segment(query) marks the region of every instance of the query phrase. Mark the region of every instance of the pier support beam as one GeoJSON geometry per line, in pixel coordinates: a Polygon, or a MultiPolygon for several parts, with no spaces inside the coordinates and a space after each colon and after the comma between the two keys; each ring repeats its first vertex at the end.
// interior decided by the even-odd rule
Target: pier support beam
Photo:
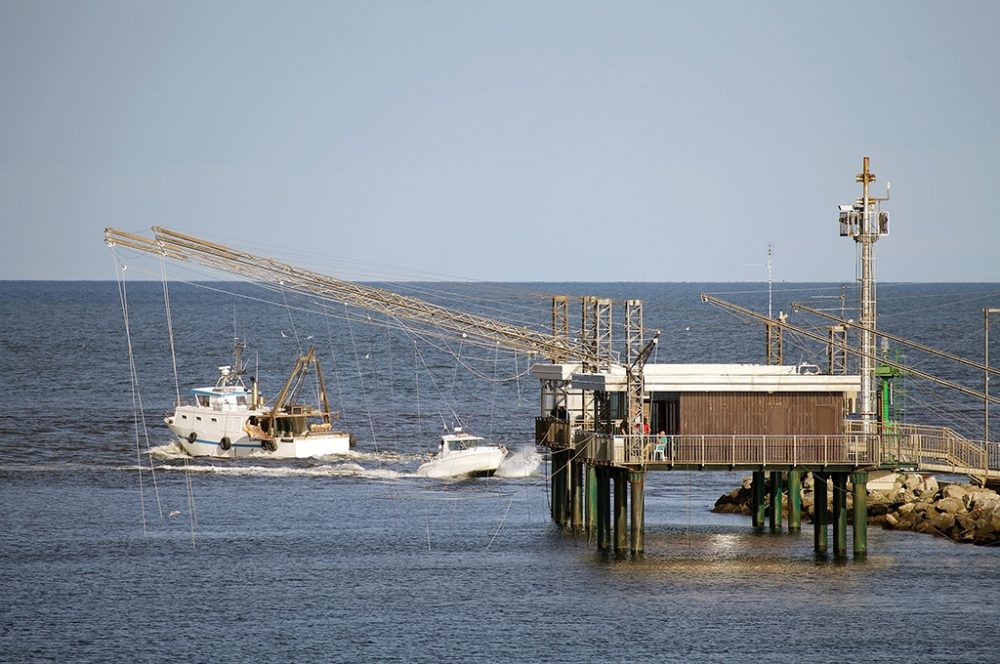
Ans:
{"type": "Polygon", "coordinates": [[[606,467],[600,467],[595,469],[597,474],[597,529],[598,549],[607,551],[611,546],[611,518],[610,499],[611,487],[610,480],[612,471],[606,467]]]}
{"type": "Polygon", "coordinates": [[[825,474],[813,473],[814,487],[814,552],[825,554],[827,550],[827,529],[828,517],[827,504],[828,500],[827,481],[825,474]]]}
{"type": "Polygon", "coordinates": [[[627,479],[628,471],[618,468],[612,470],[614,481],[614,549],[617,554],[625,551],[628,543],[627,522],[627,479]]]}
{"type": "Polygon", "coordinates": [[[833,552],[835,557],[846,557],[847,513],[846,504],[847,490],[846,492],[847,473],[838,472],[832,474],[833,482],[833,552]]]}
{"type": "Polygon", "coordinates": [[[570,463],[570,491],[571,513],[571,524],[574,530],[582,530],[584,525],[583,514],[583,484],[584,476],[582,463],[573,459],[570,463]]]}
{"type": "Polygon", "coordinates": [[[569,459],[572,452],[568,450],[558,450],[552,452],[552,463],[553,467],[551,481],[553,520],[562,527],[568,525],[570,516],[569,511],[569,459]]]}
{"type": "Polygon", "coordinates": [[[550,504],[550,515],[553,521],[558,523],[557,501],[558,489],[558,470],[560,457],[558,451],[551,449],[550,456],[550,472],[549,476],[550,504]]]}
{"type": "Polygon", "coordinates": [[[644,493],[645,471],[630,471],[629,476],[631,487],[631,553],[635,556],[642,555],[644,548],[644,493]]]}
{"type": "Polygon", "coordinates": [[[856,558],[866,556],[867,552],[867,488],[868,472],[855,472],[850,475],[853,488],[853,552],[856,558]]]}
{"type": "Polygon", "coordinates": [[[771,532],[777,532],[782,530],[782,502],[783,488],[782,473],[779,471],[770,471],[770,493],[769,524],[771,532]]]}
{"type": "Polygon", "coordinates": [[[588,533],[596,531],[597,525],[597,507],[598,503],[597,492],[597,474],[596,467],[592,465],[585,465],[586,481],[585,489],[586,507],[586,517],[585,519],[586,529],[588,533]]]}
{"type": "Polygon", "coordinates": [[[765,473],[762,471],[755,471],[752,473],[751,494],[752,526],[755,530],[763,527],[765,519],[765,473]]]}
{"type": "Polygon", "coordinates": [[[788,528],[790,533],[800,532],[801,527],[801,471],[796,469],[788,470],[788,528]]]}

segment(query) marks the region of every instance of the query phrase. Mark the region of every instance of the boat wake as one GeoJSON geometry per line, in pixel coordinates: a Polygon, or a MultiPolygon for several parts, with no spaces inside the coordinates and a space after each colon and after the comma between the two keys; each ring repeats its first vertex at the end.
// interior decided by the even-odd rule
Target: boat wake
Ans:
{"type": "MultiPolygon", "coordinates": [[[[297,459],[275,459],[274,462],[278,463],[290,461],[311,462],[327,462],[343,460],[362,462],[404,464],[424,459],[423,455],[417,454],[405,454],[391,451],[369,452],[350,450],[350,451],[317,457],[313,457],[297,459]]],[[[190,460],[194,462],[196,458],[200,461],[211,460],[213,457],[192,457],[185,452],[177,442],[172,442],[150,448],[149,455],[155,460],[190,460]]],[[[237,464],[244,463],[248,459],[215,459],[220,462],[237,464]]],[[[265,460],[270,463],[270,459],[265,460]]]]}
{"type": "Polygon", "coordinates": [[[542,457],[532,446],[508,452],[495,473],[494,477],[513,479],[531,477],[538,469],[542,462],[542,457]]]}
{"type": "Polygon", "coordinates": [[[412,476],[412,473],[402,472],[383,467],[367,468],[357,463],[347,462],[336,464],[325,464],[313,466],[299,467],[280,465],[254,465],[232,464],[196,464],[180,465],[166,464],[155,467],[158,472],[184,472],[209,475],[230,476],[275,477],[326,477],[392,480],[412,476]]]}
{"type": "MultiPolygon", "coordinates": [[[[424,461],[426,456],[418,454],[406,454],[392,451],[372,452],[353,451],[316,458],[296,459],[215,459],[208,457],[190,457],[175,441],[150,448],[149,455],[154,462],[154,470],[158,472],[187,472],[205,475],[273,477],[312,477],[355,478],[377,480],[395,480],[419,477],[413,466],[414,462],[424,461]]],[[[532,446],[509,451],[496,470],[494,477],[502,479],[528,478],[535,475],[542,462],[542,456],[532,446]]],[[[139,470],[137,466],[129,465],[121,468],[127,471],[139,470]]],[[[149,465],[144,465],[143,470],[149,471],[149,465]]]]}

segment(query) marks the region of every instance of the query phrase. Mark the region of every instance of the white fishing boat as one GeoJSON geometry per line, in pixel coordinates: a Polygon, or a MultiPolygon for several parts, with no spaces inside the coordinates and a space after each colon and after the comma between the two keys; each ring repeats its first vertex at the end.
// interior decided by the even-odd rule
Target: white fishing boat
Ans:
{"type": "Polygon", "coordinates": [[[255,380],[251,378],[251,390],[244,385],[245,367],[239,363],[243,345],[237,340],[235,366],[219,366],[220,376],[214,386],[193,389],[193,403],[179,403],[172,414],[164,420],[182,449],[191,456],[289,458],[315,457],[347,452],[353,444],[352,434],[332,428],[338,414],[330,411],[319,363],[313,347],[299,357],[284,387],[272,405],[265,404],[255,380]],[[299,402],[299,391],[311,366],[315,368],[319,407],[299,402]]]}
{"type": "Polygon", "coordinates": [[[440,441],[438,453],[429,461],[421,465],[417,470],[417,474],[425,477],[438,478],[469,476],[488,476],[494,474],[507,453],[506,447],[487,442],[481,437],[466,433],[457,426],[453,432],[443,435],[440,441]]]}

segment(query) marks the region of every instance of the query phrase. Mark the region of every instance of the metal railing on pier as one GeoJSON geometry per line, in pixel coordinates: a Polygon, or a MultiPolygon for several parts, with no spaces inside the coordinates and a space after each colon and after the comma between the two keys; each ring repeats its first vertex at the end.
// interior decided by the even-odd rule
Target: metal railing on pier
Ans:
{"type": "Polygon", "coordinates": [[[748,435],[619,435],[593,434],[590,443],[593,459],[614,464],[633,465],[660,464],[725,468],[753,466],[871,466],[880,464],[880,454],[877,434],[758,436],[748,435]]]}
{"type": "Polygon", "coordinates": [[[536,420],[536,442],[554,448],[574,448],[580,457],[614,465],[647,466],[674,466],[716,468],[783,466],[811,466],[892,467],[964,474],[980,478],[1000,479],[1000,443],[968,440],[949,428],[898,424],[874,433],[865,433],[861,422],[850,420],[844,422],[844,434],[837,435],[641,435],[595,433],[572,426],[570,422],[542,416],[536,420]]]}

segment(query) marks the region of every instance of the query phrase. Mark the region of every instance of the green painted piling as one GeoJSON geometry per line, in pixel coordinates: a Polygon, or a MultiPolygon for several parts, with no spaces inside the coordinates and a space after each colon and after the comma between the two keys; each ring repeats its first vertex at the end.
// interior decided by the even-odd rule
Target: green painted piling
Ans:
{"type": "Polygon", "coordinates": [[[586,528],[588,532],[594,532],[597,527],[597,507],[598,503],[597,494],[597,476],[596,467],[589,464],[585,466],[586,478],[585,490],[586,506],[586,519],[585,517],[586,528]]]}
{"type": "Polygon", "coordinates": [[[631,490],[631,554],[636,555],[642,555],[644,548],[644,489],[645,471],[631,471],[629,475],[631,490]]]}
{"type": "Polygon", "coordinates": [[[584,477],[583,468],[583,464],[578,461],[574,460],[570,462],[570,491],[571,513],[571,525],[576,530],[582,530],[584,525],[583,512],[583,504],[584,500],[583,491],[583,483],[584,477]]]}
{"type": "Polygon", "coordinates": [[[846,491],[847,473],[839,472],[832,474],[833,480],[833,552],[835,557],[846,557],[846,546],[847,526],[846,491]]]}
{"type": "Polygon", "coordinates": [[[828,495],[827,486],[827,479],[825,474],[813,473],[814,485],[814,551],[817,553],[826,553],[827,549],[827,519],[828,515],[827,508],[828,495]]]}
{"type": "Polygon", "coordinates": [[[853,552],[855,557],[866,556],[867,552],[867,488],[868,472],[855,472],[850,475],[853,486],[853,552]]]}
{"type": "Polygon", "coordinates": [[[625,552],[628,543],[627,522],[627,470],[615,468],[613,472],[614,489],[614,548],[616,553],[625,552]]]}
{"type": "Polygon", "coordinates": [[[610,483],[610,469],[604,467],[596,468],[597,476],[597,514],[598,548],[605,551],[611,547],[611,520],[610,497],[611,488],[610,483]]]}
{"type": "Polygon", "coordinates": [[[752,474],[751,495],[752,519],[752,528],[759,529],[763,527],[765,519],[765,473],[762,471],[754,471],[752,474]]]}
{"type": "Polygon", "coordinates": [[[779,471],[770,471],[770,494],[769,523],[771,532],[776,532],[782,530],[782,502],[783,488],[782,473],[779,471]]]}
{"type": "Polygon", "coordinates": [[[801,470],[792,469],[788,471],[788,528],[790,533],[800,531],[801,527],[801,470]]]}
{"type": "Polygon", "coordinates": [[[568,461],[570,452],[566,449],[553,452],[552,492],[552,500],[554,520],[561,526],[566,526],[569,520],[568,497],[568,484],[569,466],[568,461]]]}

